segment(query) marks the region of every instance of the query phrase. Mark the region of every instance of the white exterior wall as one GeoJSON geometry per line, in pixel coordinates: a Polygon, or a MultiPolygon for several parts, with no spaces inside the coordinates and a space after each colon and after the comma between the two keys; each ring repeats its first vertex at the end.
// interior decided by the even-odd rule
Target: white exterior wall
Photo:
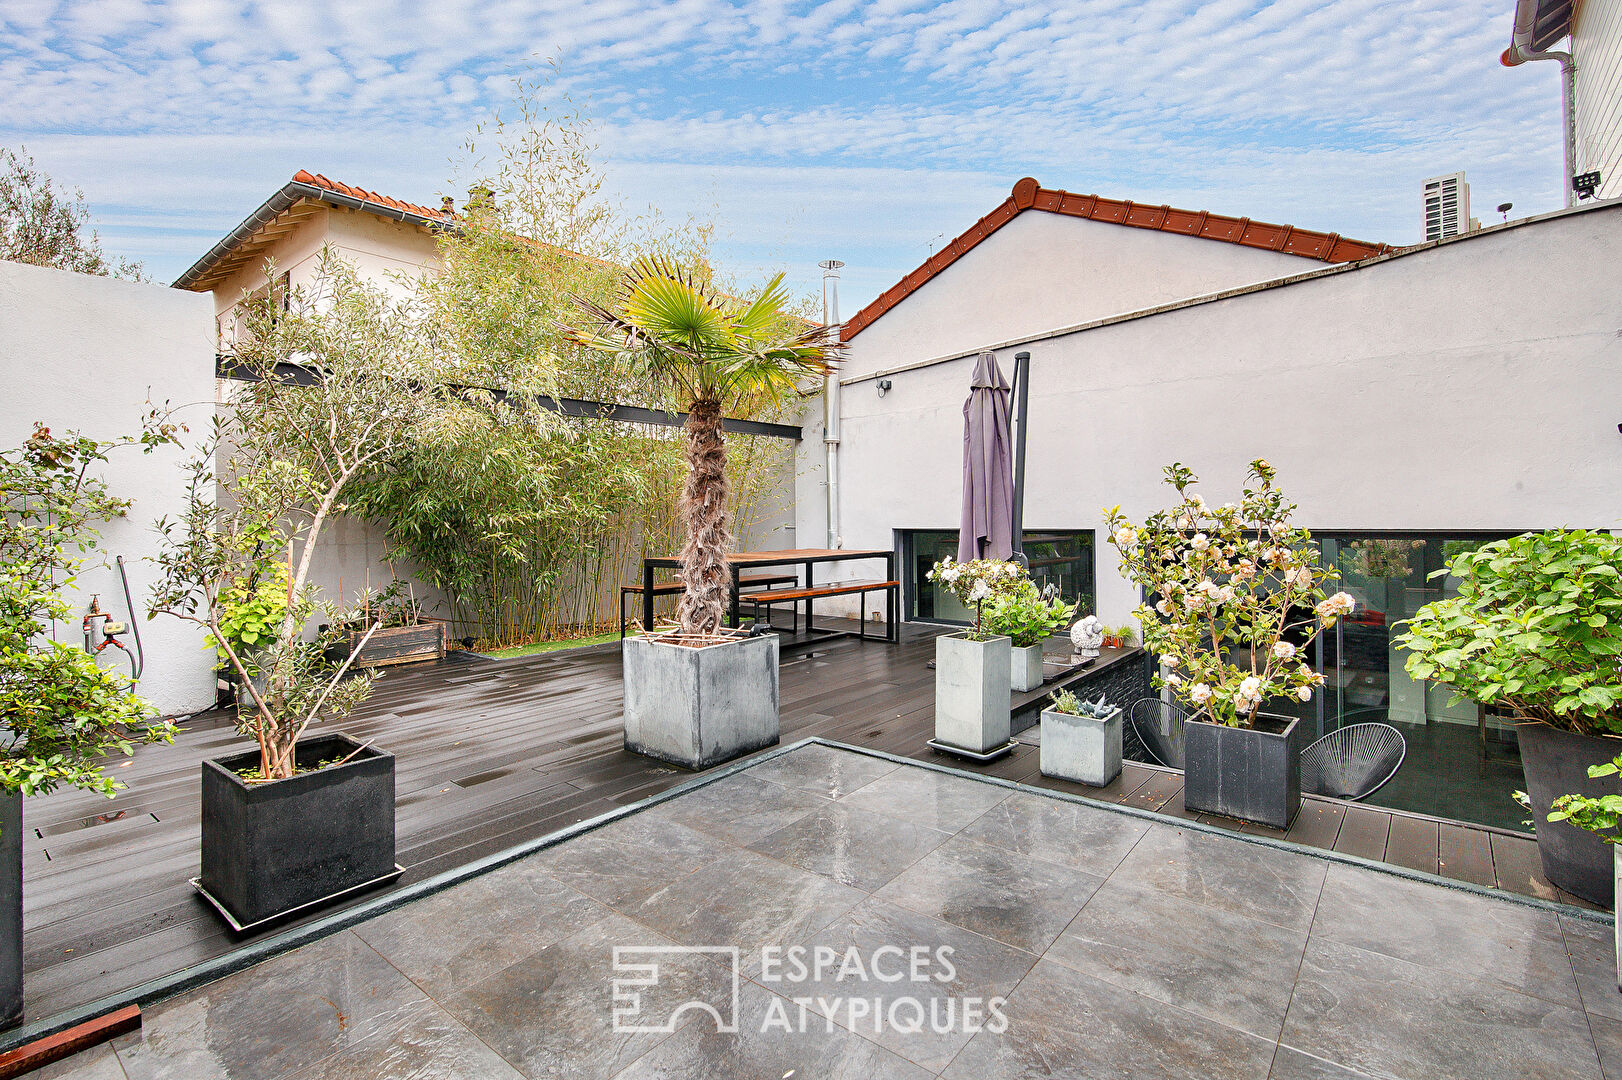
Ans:
{"type": "Polygon", "coordinates": [[[1622,197],[1622,0],[1583,0],[1575,5],[1572,44],[1575,66],[1575,119],[1577,159],[1574,172],[1601,171],[1602,183],[1598,193],[1600,198],[1622,197]]]}
{"type": "MultiPolygon", "coordinates": [[[[4,370],[7,392],[0,404],[0,438],[8,448],[22,444],[39,420],[59,434],[72,430],[102,441],[138,434],[148,401],[191,406],[180,413],[195,437],[208,433],[214,401],[214,314],[208,297],[167,288],[0,261],[0,370],[4,370]]],[[[124,555],[146,661],[138,691],[167,715],[188,714],[211,706],[215,697],[212,653],[204,648],[201,628],[168,615],[145,620],[145,606],[156,569],[148,560],[158,551],[157,518],[183,513],[185,492],[182,465],[190,450],[167,447],[146,456],[138,447],[116,450],[101,472],[112,494],[134,501],[129,514],[100,528],[106,557],[124,555]]],[[[125,600],[115,569],[109,566],[84,572],[70,604],[77,615],[87,610],[90,594],[100,594],[101,609],[126,622],[125,600]]],[[[78,621],[57,627],[58,641],[83,643],[78,621]]],[[[125,656],[110,648],[100,657],[103,665],[128,671],[125,656]]],[[[122,637],[133,649],[134,635],[122,637]]]]}
{"type": "MultiPolygon", "coordinates": [[[[1018,346],[1032,352],[1026,528],[1098,530],[1098,614],[1107,624],[1125,620],[1137,601],[1102,534],[1101,507],[1118,503],[1135,520],[1168,503],[1161,466],[1180,460],[1195,470],[1213,502],[1235,498],[1247,461],[1263,456],[1277,466],[1284,491],[1301,505],[1296,521],[1317,530],[1523,530],[1566,525],[1612,528],[1622,525],[1622,379],[1622,316],[1616,304],[1615,268],[1622,263],[1622,204],[1573,210],[1488,230],[1369,265],[1018,346]]],[[[963,359],[890,375],[894,388],[881,399],[871,378],[844,385],[842,517],[848,547],[891,548],[897,529],[956,528],[960,496],[961,414],[973,360],[963,359]]],[[[888,368],[949,349],[926,340],[902,350],[863,349],[863,368],[888,368]]],[[[940,280],[940,302],[956,304],[970,324],[995,301],[940,280]]],[[[998,356],[1009,371],[1014,347],[998,356]]]]}
{"type": "Polygon", "coordinates": [[[863,373],[884,365],[876,359],[902,357],[905,363],[954,353],[1019,336],[1145,308],[1201,294],[1307,271],[1324,265],[1317,260],[1214,241],[1026,209],[855,336],[845,364],[846,374],[863,373]]]}

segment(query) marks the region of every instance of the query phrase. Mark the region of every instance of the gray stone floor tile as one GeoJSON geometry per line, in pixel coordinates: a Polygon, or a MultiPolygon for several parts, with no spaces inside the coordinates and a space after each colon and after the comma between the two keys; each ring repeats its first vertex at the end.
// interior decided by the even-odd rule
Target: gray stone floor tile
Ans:
{"type": "Polygon", "coordinates": [[[756,779],[769,781],[829,798],[840,798],[901,767],[894,763],[863,754],[812,744],[750,768],[746,775],[756,779]]]}
{"type": "Polygon", "coordinates": [[[1040,953],[1056,939],[1103,881],[1100,877],[960,837],[949,840],[877,893],[878,897],[1033,953],[1040,953]]]}
{"type": "Polygon", "coordinates": [[[1221,1023],[1276,1041],[1289,1005],[1294,976],[1307,941],[1306,931],[1291,930],[1197,903],[1155,889],[1111,880],[1095,893],[1045,956],[1092,976],[1221,1023]]]}
{"type": "Polygon", "coordinates": [[[229,1077],[233,1080],[270,1080],[310,1066],[409,1022],[428,999],[415,985],[350,931],[336,934],[145,1010],[141,1029],[116,1038],[113,1045],[130,1080],[198,1080],[205,1077],[229,1077]]]}
{"type": "Polygon", "coordinates": [[[1590,1014],[1589,1018],[1591,1030],[1604,1074],[1609,1080],[1617,1080],[1622,1077],[1622,1022],[1603,1015],[1590,1014]]]}
{"type": "Polygon", "coordinates": [[[1343,865],[1329,866],[1312,934],[1430,967],[1495,980],[1514,990],[1575,1008],[1580,1005],[1572,965],[1557,914],[1464,892],[1343,865]]]}
{"type": "Polygon", "coordinates": [[[1377,1080],[1368,1075],[1281,1045],[1275,1057],[1268,1080],[1377,1080]]]}
{"type": "Polygon", "coordinates": [[[942,1074],[948,1080],[1224,1080],[1265,1080],[1274,1055],[1274,1043],[1192,1015],[1045,959],[1038,963],[1008,998],[1006,1031],[999,1033],[988,1028],[975,1036],[942,1074]]]}
{"type": "MultiPolygon", "coordinates": [[[[631,921],[615,915],[523,959],[443,1003],[447,1011],[526,1076],[588,1080],[611,1077],[669,1036],[665,1033],[614,1030],[614,979],[630,976],[614,971],[614,947],[664,947],[673,943],[631,921]]],[[[653,962],[659,966],[658,985],[638,989],[647,1027],[664,1023],[687,1000],[730,1002],[733,984],[729,972],[709,957],[698,954],[630,954],[634,963],[653,962]]]]}
{"type": "Polygon", "coordinates": [[[353,931],[433,997],[442,998],[488,977],[521,957],[609,916],[611,909],[556,881],[531,859],[524,859],[358,925],[353,931]]]}
{"type": "Polygon", "coordinates": [[[1151,826],[1150,822],[1102,809],[1021,792],[1011,795],[965,829],[964,836],[1007,850],[1102,876],[1109,875],[1151,826]]]}
{"type": "Polygon", "coordinates": [[[985,1010],[992,997],[1006,996],[1036,961],[1036,956],[921,914],[875,898],[867,900],[822,932],[803,942],[813,960],[818,948],[827,948],[842,964],[797,981],[786,963],[775,980],[762,973],[762,985],[787,998],[825,999],[811,1006],[841,1025],[934,1072],[938,1072],[975,1033],[965,1029],[962,1012],[968,999],[977,999],[976,1009],[985,1010]],[[924,963],[916,979],[895,953],[879,954],[886,947],[910,959],[913,948],[923,950],[924,963]],[[852,1001],[859,998],[881,999],[885,1021],[877,1023],[852,1001]],[[842,963],[845,957],[856,956],[863,966],[862,978],[854,968],[844,971],[842,963]],[[888,1021],[889,1009],[900,999],[913,999],[917,1004],[896,1005],[898,1022],[893,1026],[888,1021]],[[905,1030],[921,1012],[927,1029],[915,1032],[905,1030]],[[888,982],[879,976],[904,976],[888,982]],[[937,1017],[942,1031],[931,1030],[937,1017]]]}
{"type": "Polygon", "coordinates": [[[1584,1007],[1592,1014],[1622,1021],[1622,991],[1618,990],[1614,926],[1562,915],[1560,922],[1584,1007]]]}
{"type": "Polygon", "coordinates": [[[734,849],[732,844],[672,820],[638,812],[535,854],[528,859],[569,887],[610,905],[639,901],[674,879],[695,871],[734,849]]]}
{"type": "Polygon", "coordinates": [[[1430,1080],[1524,1080],[1529,1077],[1599,1078],[1601,1073],[1587,1018],[1579,1011],[1503,988],[1502,984],[1412,964],[1315,936],[1309,941],[1281,1041],[1314,1055],[1373,1075],[1430,1080]]]}
{"type": "Polygon", "coordinates": [[[757,968],[761,946],[798,940],[821,930],[862,900],[866,894],[822,876],[740,848],[698,873],[671,883],[640,902],[619,906],[622,912],[676,942],[692,946],[735,946],[743,951],[745,971],[757,968]]]}
{"type": "Polygon", "coordinates": [[[929,828],[955,832],[967,826],[1010,794],[1009,789],[916,767],[897,769],[840,800],[852,808],[863,808],[911,821],[929,828]]]}
{"type": "Polygon", "coordinates": [[[831,878],[849,886],[871,892],[883,886],[949,838],[951,833],[935,830],[872,811],[833,803],[819,809],[750,845],[751,850],[831,878]]]}
{"type": "Polygon", "coordinates": [[[810,1012],[751,983],[745,983],[737,1033],[718,1033],[711,1017],[699,1015],[620,1074],[615,1080],[730,1080],[791,1077],[812,1080],[926,1080],[934,1074],[810,1012]]]}
{"type": "Polygon", "coordinates": [[[746,846],[826,805],[830,800],[739,773],[703,786],[641,813],[653,820],[672,820],[738,845],[746,846]]]}
{"type": "Polygon", "coordinates": [[[1145,885],[1216,908],[1293,929],[1307,930],[1311,924],[1327,865],[1322,860],[1209,833],[1157,824],[1139,841],[1112,876],[1114,880],[1145,885]]]}
{"type": "Polygon", "coordinates": [[[30,1080],[126,1080],[126,1076],[110,1043],[103,1043],[47,1065],[40,1069],[27,1074],[30,1080]]]}
{"type": "Polygon", "coordinates": [[[523,1080],[524,1075],[437,1005],[428,1002],[404,1019],[400,1025],[376,1037],[357,1043],[309,1068],[289,1075],[283,1080],[463,1080],[523,1080]]]}

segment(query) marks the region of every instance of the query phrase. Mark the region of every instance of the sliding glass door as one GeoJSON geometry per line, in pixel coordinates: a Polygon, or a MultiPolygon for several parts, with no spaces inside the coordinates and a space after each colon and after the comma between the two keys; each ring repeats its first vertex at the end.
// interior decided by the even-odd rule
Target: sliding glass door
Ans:
{"type": "MultiPolygon", "coordinates": [[[[1079,610],[1087,614],[1094,610],[1094,533],[1089,530],[1050,530],[1023,532],[1022,547],[1029,561],[1032,579],[1042,586],[1053,585],[1064,600],[1079,604],[1079,610]]],[[[909,619],[962,624],[974,622],[974,613],[960,605],[950,592],[927,579],[928,570],[940,559],[958,554],[958,533],[954,530],[920,530],[902,532],[907,615],[909,619]]]]}

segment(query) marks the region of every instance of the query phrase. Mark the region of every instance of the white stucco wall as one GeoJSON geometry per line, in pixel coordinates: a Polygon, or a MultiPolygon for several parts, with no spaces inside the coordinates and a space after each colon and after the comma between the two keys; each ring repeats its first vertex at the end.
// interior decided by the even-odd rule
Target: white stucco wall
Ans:
{"type": "Polygon", "coordinates": [[[851,342],[844,371],[850,375],[872,371],[899,356],[912,362],[1236,286],[1307,271],[1325,265],[1318,260],[1186,236],[1083,219],[1027,209],[859,333],[851,342]]]}
{"type": "MultiPolygon", "coordinates": [[[[181,414],[196,436],[208,432],[214,399],[214,308],[206,295],[0,261],[0,365],[7,391],[0,401],[0,438],[7,447],[21,444],[40,420],[59,434],[71,430],[102,441],[139,433],[147,401],[191,406],[181,414]]],[[[138,447],[116,451],[101,472],[113,494],[134,501],[128,516],[100,528],[106,557],[124,555],[146,660],[138,691],[167,715],[187,714],[210,706],[215,697],[212,657],[197,626],[165,615],[146,622],[145,606],[155,569],[147,560],[158,550],[154,521],[184,510],[183,449],[169,447],[144,456],[138,447]]],[[[128,614],[115,569],[94,567],[81,576],[79,594],[70,598],[76,615],[85,612],[91,593],[100,594],[101,606],[126,622],[128,614]]],[[[78,621],[57,628],[57,639],[76,644],[83,641],[78,621]]],[[[105,666],[127,669],[123,655],[109,648],[100,659],[105,666]]]]}
{"type": "Polygon", "coordinates": [[[1584,0],[1574,6],[1572,48],[1575,65],[1575,122],[1577,150],[1574,172],[1599,171],[1602,175],[1599,198],[1622,197],[1622,0],[1584,0]]]}
{"type": "MultiPolygon", "coordinates": [[[[1177,459],[1194,468],[1213,502],[1234,497],[1247,462],[1260,455],[1275,464],[1301,524],[1320,530],[1522,530],[1565,525],[1622,526],[1622,312],[1616,301],[1616,267],[1622,264],[1622,204],[1607,204],[1502,226],[1360,267],[1022,345],[1033,354],[1026,528],[1100,529],[1097,571],[1099,614],[1108,623],[1124,620],[1136,601],[1101,533],[1101,507],[1118,503],[1135,519],[1168,502],[1160,467],[1177,459]]],[[[956,528],[960,495],[961,417],[972,361],[964,359],[890,375],[894,387],[881,399],[871,378],[844,385],[842,513],[846,546],[891,548],[897,529],[956,528]]],[[[890,367],[949,349],[926,342],[890,352],[868,349],[866,367],[890,367]]],[[[943,283],[967,322],[994,305],[975,291],[943,283]]],[[[1013,348],[998,357],[1010,370],[1013,348]]]]}

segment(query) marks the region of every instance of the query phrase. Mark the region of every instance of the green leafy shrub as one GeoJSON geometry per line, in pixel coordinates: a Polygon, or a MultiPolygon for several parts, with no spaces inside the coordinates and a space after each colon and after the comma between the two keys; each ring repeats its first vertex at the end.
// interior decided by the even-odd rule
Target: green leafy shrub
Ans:
{"type": "Polygon", "coordinates": [[[983,617],[984,628],[991,634],[1011,637],[1014,648],[1025,648],[1038,645],[1067,624],[1076,607],[1057,598],[1055,588],[1041,589],[1028,579],[1023,579],[1015,586],[986,602],[983,617]]]}
{"type": "Polygon", "coordinates": [[[1029,581],[1027,571],[1016,562],[996,559],[976,559],[961,563],[947,555],[927,571],[927,580],[941,584],[965,607],[973,606],[976,611],[976,623],[968,633],[972,639],[983,640],[988,636],[998,636],[984,628],[985,603],[1008,595],[1029,581]]]}
{"type": "MultiPolygon", "coordinates": [[[[1622,843],[1622,838],[1616,834],[1619,818],[1622,818],[1622,795],[1606,795],[1595,798],[1576,794],[1557,797],[1547,818],[1551,822],[1566,821],[1575,826],[1598,835],[1608,844],[1622,843]]],[[[1622,773],[1622,754],[1612,761],[1588,767],[1588,775],[1595,779],[1622,773]]],[[[1524,793],[1516,793],[1522,798],[1524,806],[1524,793]]]]}
{"type": "Polygon", "coordinates": [[[1460,580],[1458,595],[1422,606],[1397,641],[1411,652],[1405,666],[1411,677],[1448,683],[1458,699],[1503,707],[1522,720],[1534,720],[1582,734],[1622,732],[1622,541],[1610,534],[1580,530],[1553,530],[1496,541],[1454,556],[1445,572],[1460,580]]]}

